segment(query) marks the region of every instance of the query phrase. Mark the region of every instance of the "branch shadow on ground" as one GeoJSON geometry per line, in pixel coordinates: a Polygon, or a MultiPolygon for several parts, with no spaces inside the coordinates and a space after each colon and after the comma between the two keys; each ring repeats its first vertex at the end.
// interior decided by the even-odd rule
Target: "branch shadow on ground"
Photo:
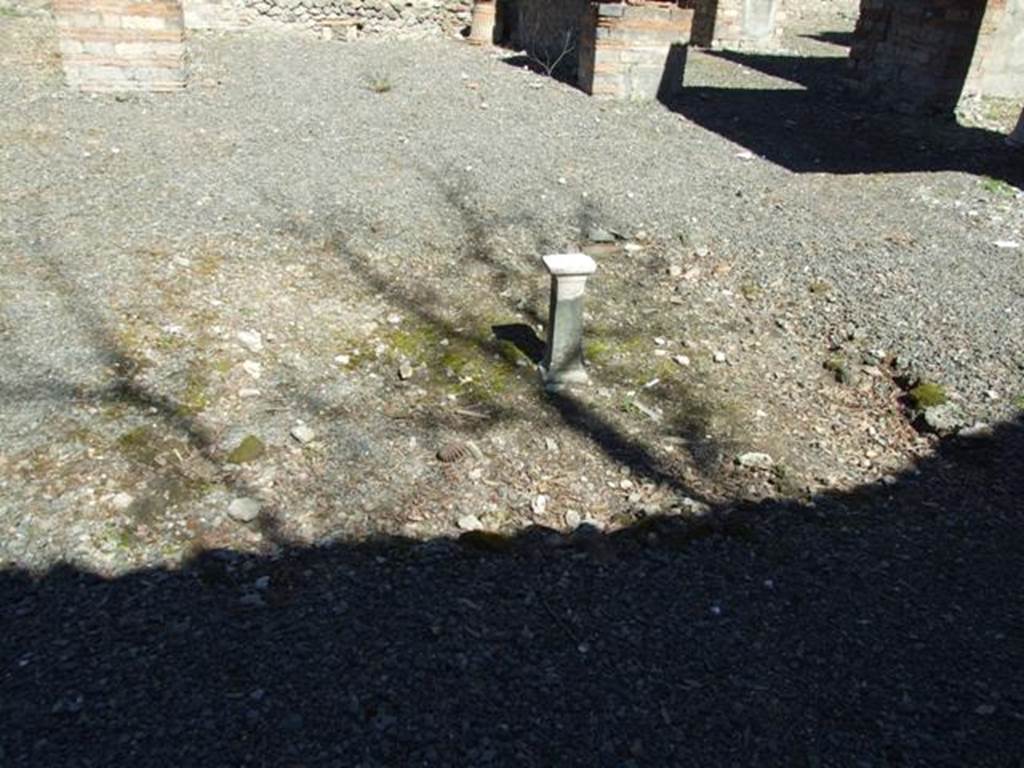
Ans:
{"type": "Polygon", "coordinates": [[[569,766],[760,765],[1017,765],[1024,748],[1024,668],[1019,663],[1024,597],[1021,566],[1024,422],[996,426],[991,436],[947,441],[894,484],[818,496],[809,507],[766,502],[741,509],[717,507],[705,519],[659,518],[607,535],[583,529],[572,536],[530,531],[500,542],[378,540],[292,548],[276,558],[208,551],[178,570],[149,569],[109,580],[65,566],[34,576],[14,568],[0,572],[0,718],[0,743],[5,765],[478,765],[569,766]]]}
{"type": "MultiPolygon", "coordinates": [[[[101,311],[76,284],[58,258],[49,256],[39,259],[46,287],[59,305],[59,311],[75,319],[76,327],[88,342],[90,350],[107,369],[106,383],[91,385],[73,380],[28,355],[18,355],[18,364],[25,373],[25,383],[12,387],[0,384],[0,396],[8,403],[39,401],[75,403],[99,407],[122,407],[148,422],[155,421],[162,427],[156,430],[143,426],[121,434],[115,442],[134,464],[146,465],[157,474],[147,485],[147,492],[133,501],[126,513],[145,524],[154,522],[153,504],[158,497],[188,495],[210,482],[216,482],[237,496],[260,496],[259,491],[248,483],[229,465],[225,451],[219,446],[217,433],[185,402],[158,390],[143,380],[144,363],[123,345],[101,311]],[[173,460],[155,462],[157,454],[172,456],[173,460]]],[[[256,522],[267,541],[276,544],[282,541],[274,507],[264,505],[256,522]]]]}
{"type": "Polygon", "coordinates": [[[951,120],[909,116],[881,110],[875,103],[854,97],[841,85],[848,68],[844,58],[787,56],[716,51],[708,55],[805,86],[806,90],[686,87],[675,97],[663,101],[669,109],[777,164],[797,173],[855,174],[954,171],[989,176],[1024,189],[1024,156],[1006,147],[1002,133],[960,126],[951,120]]]}
{"type": "MultiPolygon", "coordinates": [[[[357,282],[372,294],[383,298],[392,310],[409,317],[430,336],[470,346],[493,361],[494,370],[508,373],[517,371],[515,364],[501,353],[501,338],[490,332],[473,332],[483,318],[477,315],[455,322],[440,309],[451,304],[447,296],[435,295],[422,275],[410,283],[396,278],[355,245],[358,221],[345,213],[322,217],[318,224],[307,229],[295,228],[291,234],[307,242],[315,243],[324,257],[337,263],[340,268],[333,271],[357,282]]],[[[494,419],[531,421],[548,411],[576,433],[586,438],[611,460],[628,467],[639,477],[653,482],[682,495],[704,501],[704,497],[685,481],[675,465],[658,456],[646,440],[628,436],[590,401],[571,393],[548,395],[538,386],[525,409],[506,403],[487,403],[494,419]]],[[[700,442],[704,450],[694,455],[695,465],[704,472],[712,472],[724,450],[715,449],[713,438],[709,438],[707,406],[691,397],[685,387],[675,386],[670,391],[671,410],[685,413],[686,417],[672,421],[672,426],[695,444],[700,442]]],[[[463,261],[475,262],[497,271],[506,269],[489,248],[483,219],[467,199],[465,191],[458,196],[447,186],[441,189],[462,223],[465,245],[449,268],[457,269],[463,261]]],[[[537,354],[539,339],[535,339],[526,356],[531,358],[537,354]]],[[[425,413],[424,427],[433,429],[433,413],[425,413]]],[[[539,235],[536,254],[543,253],[545,239],[539,235]]],[[[506,215],[506,222],[518,221],[514,211],[506,215]]],[[[588,213],[584,210],[579,217],[586,220],[588,213]]],[[[658,392],[651,391],[648,396],[656,398],[658,392]]],[[[479,301],[472,311],[479,313],[479,301]]]]}

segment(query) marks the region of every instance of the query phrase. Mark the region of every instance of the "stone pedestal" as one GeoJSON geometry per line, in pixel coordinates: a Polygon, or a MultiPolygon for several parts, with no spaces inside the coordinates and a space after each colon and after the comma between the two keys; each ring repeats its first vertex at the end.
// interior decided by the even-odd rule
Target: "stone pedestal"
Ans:
{"type": "Polygon", "coordinates": [[[863,0],[850,56],[850,83],[856,92],[876,99],[900,112],[925,114],[934,113],[951,115],[960,99],[975,52],[986,8],[986,2],[954,0],[863,0]]]}
{"type": "Polygon", "coordinates": [[[55,0],[53,9],[58,29],[58,39],[63,67],[69,86],[84,91],[170,91],[183,88],[186,82],[185,71],[184,26],[182,7],[176,0],[55,0]]]}
{"type": "Polygon", "coordinates": [[[643,4],[629,4],[618,2],[592,2],[582,27],[579,51],[579,87],[590,95],[631,100],[648,100],[673,96],[682,86],[686,52],[692,24],[693,10],[680,8],[675,3],[650,1],[643,4]]]}
{"type": "Polygon", "coordinates": [[[547,255],[543,260],[551,276],[551,288],[546,353],[540,369],[546,390],[558,391],[570,385],[586,383],[590,380],[583,366],[583,300],[587,278],[596,271],[596,265],[592,258],[582,253],[547,255]]]}

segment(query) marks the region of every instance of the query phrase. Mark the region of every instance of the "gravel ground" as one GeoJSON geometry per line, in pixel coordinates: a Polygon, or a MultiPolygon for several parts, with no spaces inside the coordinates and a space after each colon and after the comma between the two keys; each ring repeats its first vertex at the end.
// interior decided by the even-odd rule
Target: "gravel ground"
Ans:
{"type": "Polygon", "coordinates": [[[188,558],[197,548],[271,546],[254,513],[295,542],[382,533],[426,537],[479,527],[510,534],[530,523],[572,528],[582,520],[612,528],[654,513],[696,511],[735,499],[793,498],[891,480],[936,443],[911,426],[905,390],[919,378],[941,383],[964,423],[1005,421],[1018,411],[1022,394],[1021,273],[1022,209],[1011,158],[992,131],[894,118],[845,101],[833,84],[843,52],[825,21],[792,36],[793,52],[778,56],[692,53],[684,97],[670,106],[599,103],[570,88],[508,64],[506,52],[475,50],[448,42],[334,44],[281,34],[193,37],[190,48],[192,87],[174,96],[87,97],[62,90],[49,21],[4,17],[2,155],[0,323],[3,448],[0,511],[5,559],[32,569],[67,560],[106,572],[188,558]],[[564,399],[541,396],[526,342],[541,334],[547,296],[540,255],[581,246],[601,263],[589,299],[589,353],[595,385],[564,399]],[[736,466],[740,454],[769,453],[767,471],[736,466]],[[507,325],[523,350],[495,337],[507,325]],[[592,243],[597,228],[616,235],[612,243],[592,243]]]}
{"type": "Polygon", "coordinates": [[[0,14],[0,507],[3,633],[0,648],[0,762],[16,765],[206,764],[389,765],[512,764],[1021,765],[1023,708],[1020,575],[1021,409],[1024,384],[1021,162],[1000,143],[1016,105],[971,104],[957,125],[894,117],[848,101],[837,87],[849,17],[805,16],[778,57],[691,52],[684,96],[670,105],[606,104],[508,63],[509,54],[442,42],[337,44],[266,32],[190,39],[191,87],[181,95],[88,97],[63,91],[49,19],[0,14]],[[540,393],[533,364],[547,309],[541,254],[582,247],[600,262],[588,295],[588,353],[593,385],[559,398],[540,393]],[[906,392],[920,378],[940,383],[964,424],[989,423],[953,439],[922,432],[906,392]],[[767,453],[772,461],[743,466],[748,452],[767,453]]]}
{"type": "Polygon", "coordinates": [[[712,529],[663,522],[612,536],[581,531],[569,542],[526,534],[490,555],[447,543],[336,545],[266,558],[209,552],[184,570],[151,570],[108,581],[64,567],[37,581],[14,571],[0,576],[0,717],[0,755],[9,766],[315,765],[828,766],[1019,766],[1024,749],[1024,592],[1020,570],[1023,425],[960,444],[949,443],[893,488],[855,496],[825,494],[812,510],[766,502],[731,514],[712,529]]]}

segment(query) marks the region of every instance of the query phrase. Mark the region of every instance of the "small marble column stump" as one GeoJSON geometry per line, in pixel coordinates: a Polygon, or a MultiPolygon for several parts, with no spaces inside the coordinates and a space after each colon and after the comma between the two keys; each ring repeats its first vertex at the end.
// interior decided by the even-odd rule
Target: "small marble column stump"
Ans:
{"type": "Polygon", "coordinates": [[[570,385],[587,383],[589,379],[583,365],[583,300],[587,278],[596,271],[596,264],[590,256],[582,253],[547,255],[542,259],[551,276],[551,286],[546,354],[540,368],[545,388],[550,391],[558,391],[570,385]]]}

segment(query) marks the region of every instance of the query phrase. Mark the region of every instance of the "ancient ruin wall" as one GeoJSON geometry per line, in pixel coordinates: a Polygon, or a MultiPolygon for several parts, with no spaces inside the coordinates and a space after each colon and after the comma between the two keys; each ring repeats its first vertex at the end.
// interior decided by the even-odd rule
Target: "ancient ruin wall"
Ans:
{"type": "Polygon", "coordinates": [[[986,7],[986,0],[863,0],[850,59],[851,79],[864,94],[877,98],[904,112],[951,112],[958,102],[970,68],[986,7]]]}
{"type": "MultiPolygon", "coordinates": [[[[738,49],[771,49],[779,45],[787,18],[783,0],[680,0],[679,5],[694,11],[692,43],[706,47],[738,49]]],[[[789,0],[789,5],[799,4],[800,0],[789,0]]]]}
{"type": "Polygon", "coordinates": [[[469,24],[473,0],[184,0],[186,23],[189,28],[229,28],[264,22],[281,23],[331,31],[334,35],[350,39],[375,36],[412,37],[440,34],[454,34],[469,24]]]}
{"type": "Polygon", "coordinates": [[[62,64],[68,85],[76,89],[93,92],[120,91],[173,91],[185,86],[184,28],[181,6],[174,0],[58,0],[53,5],[62,64]]]}

